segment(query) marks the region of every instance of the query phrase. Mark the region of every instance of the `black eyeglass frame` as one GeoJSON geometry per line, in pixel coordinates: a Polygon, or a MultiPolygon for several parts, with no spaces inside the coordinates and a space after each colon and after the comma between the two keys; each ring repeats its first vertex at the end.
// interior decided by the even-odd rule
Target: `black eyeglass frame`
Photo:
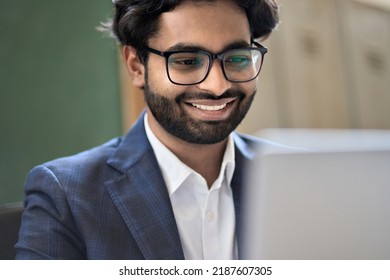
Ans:
{"type": "Polygon", "coordinates": [[[217,54],[209,52],[202,50],[189,50],[167,51],[160,51],[150,47],[144,46],[145,50],[154,54],[164,57],[166,61],[166,71],[168,78],[173,84],[186,86],[195,85],[203,82],[207,78],[211,68],[211,66],[214,60],[218,59],[222,62],[221,66],[225,79],[231,82],[236,83],[243,83],[251,81],[257,78],[261,70],[263,63],[265,54],[268,52],[268,49],[260,44],[254,41],[251,43],[257,47],[253,47],[239,48],[230,50],[217,54]],[[207,55],[209,58],[209,62],[207,70],[204,78],[197,82],[191,83],[179,83],[172,80],[170,76],[168,61],[169,63],[169,58],[172,54],[183,53],[188,53],[186,52],[197,53],[201,53],[207,55]],[[225,72],[224,63],[223,59],[225,54],[235,50],[256,50],[260,51],[261,55],[261,63],[258,71],[254,77],[250,79],[242,81],[238,81],[232,80],[228,78],[225,72]]]}

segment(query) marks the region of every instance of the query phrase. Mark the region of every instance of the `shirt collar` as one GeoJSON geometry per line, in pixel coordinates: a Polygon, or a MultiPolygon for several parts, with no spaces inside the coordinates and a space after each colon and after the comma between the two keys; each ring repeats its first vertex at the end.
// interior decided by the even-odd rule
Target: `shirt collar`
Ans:
{"type": "MultiPolygon", "coordinates": [[[[163,176],[166,183],[169,195],[173,194],[191,174],[199,174],[186,165],[157,138],[152,131],[148,123],[148,115],[145,113],[144,121],[146,134],[155,154],[163,176]]],[[[235,156],[234,141],[232,135],[229,135],[221,167],[220,173],[216,181],[221,185],[223,179],[226,178],[229,188],[232,179],[235,167],[235,156]]]]}

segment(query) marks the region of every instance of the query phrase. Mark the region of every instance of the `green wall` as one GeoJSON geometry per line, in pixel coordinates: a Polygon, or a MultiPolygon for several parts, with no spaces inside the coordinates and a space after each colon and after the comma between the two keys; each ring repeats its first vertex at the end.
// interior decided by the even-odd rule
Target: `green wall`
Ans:
{"type": "Polygon", "coordinates": [[[35,165],[58,157],[75,153],[100,144],[121,133],[121,119],[116,47],[115,42],[96,31],[95,27],[112,15],[112,4],[110,0],[101,1],[91,0],[78,1],[74,0],[61,1],[45,0],[0,1],[0,204],[23,200],[23,186],[27,172],[35,165]]]}

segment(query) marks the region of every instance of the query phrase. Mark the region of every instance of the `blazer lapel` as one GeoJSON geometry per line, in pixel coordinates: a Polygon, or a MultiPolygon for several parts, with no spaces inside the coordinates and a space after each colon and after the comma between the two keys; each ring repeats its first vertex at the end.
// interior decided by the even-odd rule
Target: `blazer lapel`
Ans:
{"type": "MultiPolygon", "coordinates": [[[[141,251],[146,259],[184,259],[184,256],[176,223],[166,186],[152,148],[147,138],[144,127],[143,114],[135,125],[124,138],[116,151],[107,163],[122,173],[119,177],[106,183],[106,188],[141,251]]],[[[243,184],[246,166],[253,157],[253,148],[234,132],[236,156],[236,167],[232,181],[235,210],[239,260],[242,255],[242,235],[241,230],[243,218],[243,184]]]]}
{"type": "Polygon", "coordinates": [[[166,186],[156,159],[150,144],[146,136],[143,123],[143,114],[137,123],[125,137],[115,153],[107,163],[120,171],[124,174],[118,178],[106,183],[106,188],[113,200],[145,258],[146,259],[184,259],[184,256],[177,227],[166,186]]]}

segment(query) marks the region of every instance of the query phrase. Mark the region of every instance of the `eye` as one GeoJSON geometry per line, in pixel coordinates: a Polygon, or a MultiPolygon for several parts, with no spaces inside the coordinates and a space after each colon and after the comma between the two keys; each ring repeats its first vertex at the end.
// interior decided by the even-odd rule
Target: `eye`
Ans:
{"type": "Polygon", "coordinates": [[[185,66],[195,66],[200,64],[200,63],[199,59],[193,59],[188,58],[184,59],[178,59],[170,60],[171,65],[172,64],[175,64],[185,66]]]}
{"type": "Polygon", "coordinates": [[[205,58],[201,55],[194,53],[177,53],[170,56],[168,61],[170,69],[175,70],[194,70],[200,68],[202,68],[205,64],[205,58]]]}
{"type": "Polygon", "coordinates": [[[250,55],[238,54],[234,54],[227,56],[225,59],[225,66],[230,67],[234,67],[243,68],[247,66],[251,63],[252,60],[250,55]]]}

